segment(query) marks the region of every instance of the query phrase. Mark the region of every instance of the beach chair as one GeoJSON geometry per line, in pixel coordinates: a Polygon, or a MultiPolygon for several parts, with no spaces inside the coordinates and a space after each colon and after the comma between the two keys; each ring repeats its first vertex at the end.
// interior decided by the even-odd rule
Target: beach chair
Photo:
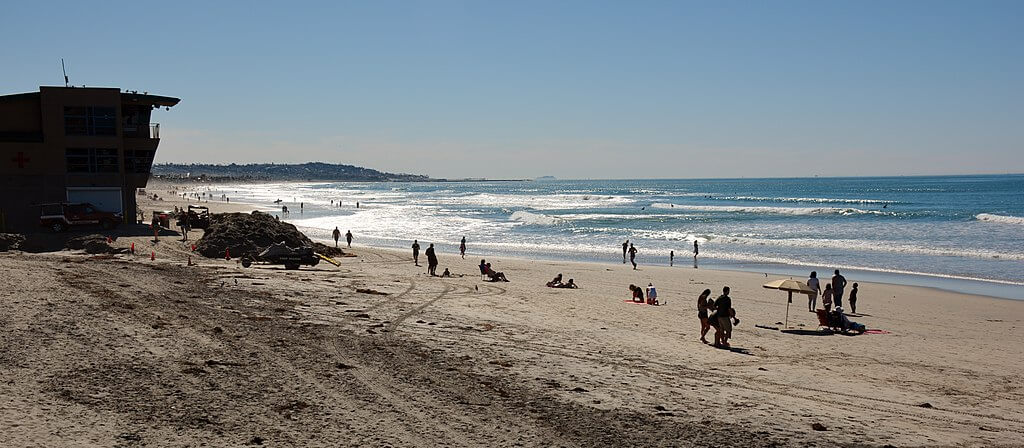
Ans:
{"type": "Polygon", "coordinates": [[[819,327],[823,327],[836,332],[843,332],[843,329],[839,326],[837,322],[832,322],[827,311],[823,309],[817,309],[816,312],[819,322],[819,327]]]}

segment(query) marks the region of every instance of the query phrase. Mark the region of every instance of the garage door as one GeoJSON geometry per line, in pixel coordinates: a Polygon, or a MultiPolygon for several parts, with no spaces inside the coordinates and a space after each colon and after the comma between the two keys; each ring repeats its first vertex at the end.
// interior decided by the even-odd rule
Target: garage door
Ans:
{"type": "Polygon", "coordinates": [[[95,206],[98,210],[119,213],[123,211],[121,188],[67,188],[68,203],[89,203],[95,206]]]}

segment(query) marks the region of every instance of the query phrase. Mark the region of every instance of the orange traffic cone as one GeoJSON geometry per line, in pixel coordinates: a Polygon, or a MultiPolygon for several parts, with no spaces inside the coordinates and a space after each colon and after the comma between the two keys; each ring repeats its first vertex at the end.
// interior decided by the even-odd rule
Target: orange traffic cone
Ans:
{"type": "Polygon", "coordinates": [[[155,259],[155,251],[152,251],[151,254],[151,261],[154,261],[155,259]]]}
{"type": "Polygon", "coordinates": [[[231,259],[230,252],[229,248],[226,248],[225,253],[225,260],[229,260],[231,259]]]}
{"type": "Polygon", "coordinates": [[[135,250],[135,244],[133,243],[131,243],[130,253],[134,255],[136,253],[135,250]]]}

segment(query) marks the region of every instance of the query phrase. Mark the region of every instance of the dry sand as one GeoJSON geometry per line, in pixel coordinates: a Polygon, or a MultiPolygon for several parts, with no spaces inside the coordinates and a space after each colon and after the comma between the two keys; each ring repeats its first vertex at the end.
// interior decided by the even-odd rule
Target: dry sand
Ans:
{"type": "MultiPolygon", "coordinates": [[[[698,269],[557,262],[505,259],[471,252],[466,260],[440,253],[440,266],[464,277],[432,279],[412,263],[411,253],[355,246],[340,268],[324,263],[290,272],[273,265],[242,268],[236,261],[197,259],[199,266],[186,266],[190,248],[173,237],[121,236],[115,246],[136,245],[138,256],[93,257],[67,252],[44,254],[0,253],[0,439],[2,446],[557,446],[1019,446],[1024,438],[1023,303],[915,287],[861,282],[858,321],[891,334],[817,335],[817,320],[798,296],[790,309],[790,326],[807,334],[788,334],[754,325],[780,327],[786,312],[785,293],[761,288],[764,274],[698,269]],[[705,287],[717,292],[728,284],[741,322],[734,330],[733,351],[701,344],[694,300],[705,287]],[[627,284],[656,284],[665,306],[630,305],[627,284]],[[475,266],[484,257],[507,275],[511,283],[484,283],[475,266]],[[577,280],[580,290],[550,289],[543,285],[557,273],[577,280]]],[[[210,203],[215,210],[251,208],[242,204],[210,203]]],[[[168,199],[157,206],[167,209],[179,203],[168,199]]]]}

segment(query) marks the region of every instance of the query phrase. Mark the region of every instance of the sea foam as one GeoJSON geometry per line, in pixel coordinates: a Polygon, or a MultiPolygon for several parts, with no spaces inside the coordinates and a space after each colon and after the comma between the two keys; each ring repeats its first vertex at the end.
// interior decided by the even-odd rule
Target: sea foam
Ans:
{"type": "Polygon", "coordinates": [[[992,222],[1004,224],[1015,224],[1020,225],[1024,224],[1024,217],[1009,216],[983,213],[975,216],[976,219],[980,221],[992,222]]]}

